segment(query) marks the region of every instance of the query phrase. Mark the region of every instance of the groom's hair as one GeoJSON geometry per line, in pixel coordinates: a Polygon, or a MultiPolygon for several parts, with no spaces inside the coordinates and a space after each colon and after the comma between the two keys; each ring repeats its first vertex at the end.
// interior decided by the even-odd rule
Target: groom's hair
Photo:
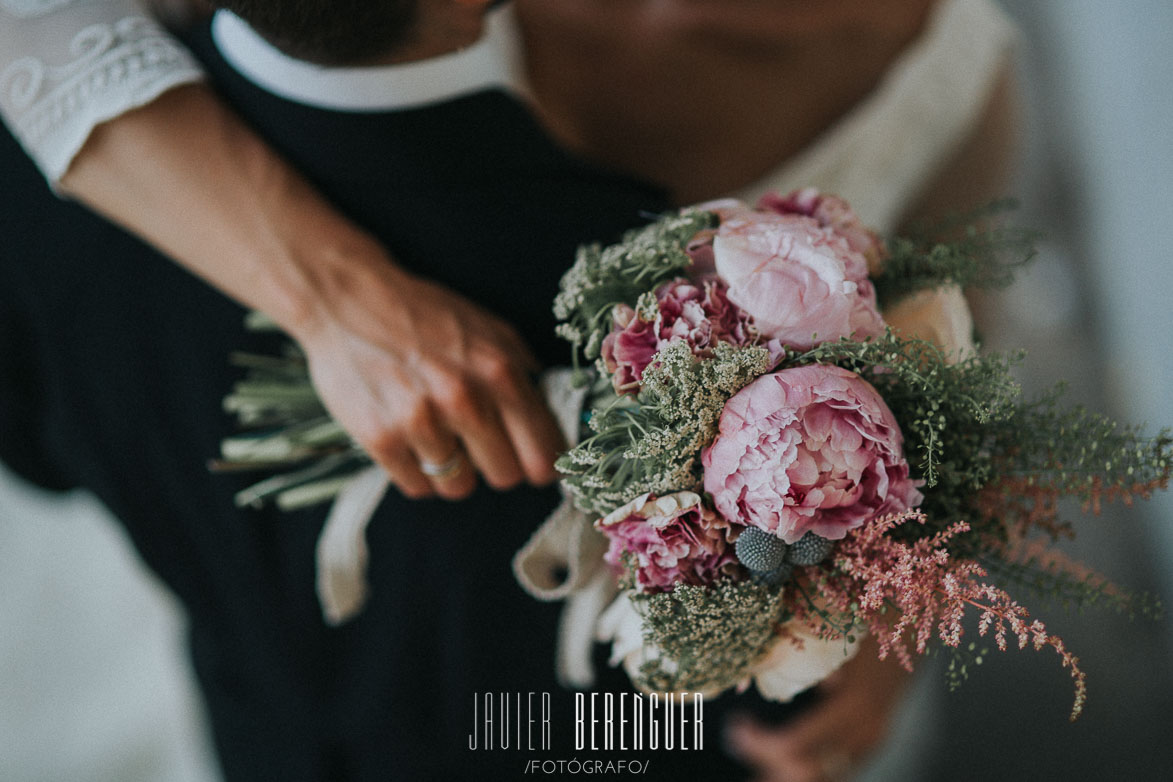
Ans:
{"type": "Polygon", "coordinates": [[[367,62],[386,55],[410,39],[414,31],[418,0],[215,0],[214,4],[235,13],[272,44],[291,56],[325,65],[340,65],[367,62]]]}

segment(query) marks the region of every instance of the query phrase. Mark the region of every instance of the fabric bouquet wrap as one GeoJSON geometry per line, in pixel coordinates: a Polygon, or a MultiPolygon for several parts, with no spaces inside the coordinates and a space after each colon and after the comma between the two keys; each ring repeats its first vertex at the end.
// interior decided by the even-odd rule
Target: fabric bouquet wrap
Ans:
{"type": "MultiPolygon", "coordinates": [[[[1053,551],[1056,540],[1074,534],[1057,501],[1071,495],[1096,512],[1105,500],[1145,498],[1169,482],[1171,440],[1166,430],[1153,437],[1081,408],[1063,406],[1060,391],[1024,401],[1010,371],[1022,356],[977,353],[961,288],[1005,285],[1031,254],[1029,233],[998,226],[999,204],[918,235],[883,240],[864,226],[844,200],[809,189],[764,197],[755,209],[728,199],[671,213],[607,246],[582,246],[554,301],[559,333],[572,344],[573,368],[548,375],[544,390],[573,447],[558,459],[565,500],[513,561],[520,583],[540,599],[568,599],[560,635],[560,671],[570,683],[587,684],[592,640],[606,641],[636,687],[645,691],[715,693],[754,686],[768,699],[784,701],[829,676],[871,635],[882,659],[893,655],[910,671],[915,653],[946,652],[950,682],[957,685],[984,651],[963,641],[967,615],[997,647],[1051,647],[1074,680],[1073,720],[1083,708],[1086,680],[1074,654],[1006,590],[1026,589],[1071,603],[1153,612],[1148,596],[1129,593],[1053,551]]],[[[361,609],[367,558],[364,529],[388,482],[327,413],[311,386],[303,357],[293,344],[283,356],[235,355],[248,374],[225,400],[245,429],[225,443],[219,469],[261,469],[277,473],[239,493],[240,505],[274,502],[290,508],[337,498],[319,545],[319,591],[328,620],[342,622],[361,609]]]]}

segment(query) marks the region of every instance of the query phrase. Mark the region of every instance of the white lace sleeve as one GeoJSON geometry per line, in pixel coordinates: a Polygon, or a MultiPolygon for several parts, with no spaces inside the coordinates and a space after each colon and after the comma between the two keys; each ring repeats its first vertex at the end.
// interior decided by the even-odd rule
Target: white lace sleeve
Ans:
{"type": "Polygon", "coordinates": [[[51,183],[60,179],[95,125],[149,102],[171,87],[201,79],[201,71],[195,59],[152,18],[138,0],[0,0],[0,115],[51,183]]]}

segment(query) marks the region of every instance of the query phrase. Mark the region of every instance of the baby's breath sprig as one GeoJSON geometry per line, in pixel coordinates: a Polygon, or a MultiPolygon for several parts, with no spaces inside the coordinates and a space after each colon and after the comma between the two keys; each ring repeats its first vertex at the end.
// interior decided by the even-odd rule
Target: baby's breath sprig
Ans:
{"type": "Polygon", "coordinates": [[[655,691],[714,691],[733,686],[746,677],[752,665],[759,660],[776,638],[777,627],[786,619],[784,608],[784,589],[748,581],[723,580],[706,587],[678,584],[673,591],[653,594],[631,593],[636,609],[644,618],[644,641],[662,652],[662,657],[651,659],[643,665],[637,684],[645,689],[655,691]]]}

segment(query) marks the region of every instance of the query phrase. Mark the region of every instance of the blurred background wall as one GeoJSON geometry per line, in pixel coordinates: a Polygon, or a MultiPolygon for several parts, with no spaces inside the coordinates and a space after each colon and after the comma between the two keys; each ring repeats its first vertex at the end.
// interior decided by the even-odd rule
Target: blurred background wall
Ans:
{"type": "MultiPolygon", "coordinates": [[[[978,299],[979,324],[991,349],[1028,348],[1029,354],[1020,376],[1029,394],[1066,379],[1072,399],[1121,419],[1148,423],[1150,430],[1173,425],[1173,177],[1173,55],[1168,43],[1173,24],[1173,5],[1163,0],[1002,0],[1024,31],[1020,57],[1026,147],[1015,192],[1024,200],[1023,223],[1041,228],[1047,236],[1035,265],[1011,290],[978,299]]],[[[1071,726],[1062,717],[1071,694],[1053,653],[988,654],[984,667],[956,694],[936,692],[939,726],[920,780],[1164,780],[1173,772],[1173,622],[1120,617],[1101,610],[1070,616],[1057,607],[1039,605],[1037,611],[1080,657],[1090,685],[1087,713],[1071,726]]],[[[1079,536],[1066,550],[1120,583],[1159,594],[1167,606],[1173,593],[1173,498],[1167,493],[1132,508],[1109,507],[1098,517],[1084,517],[1071,505],[1079,536]]]]}
{"type": "MultiPolygon", "coordinates": [[[[980,324],[991,348],[1028,347],[1031,354],[1021,376],[1029,392],[1069,379],[1072,398],[1114,415],[1158,427],[1173,424],[1173,111],[1173,4],[1165,0],[1002,0],[1024,31],[1021,59],[1026,146],[1014,192],[1025,202],[1021,220],[1048,233],[1039,260],[1014,289],[980,300],[980,324]]],[[[0,780],[64,780],[94,782],[213,782],[216,778],[197,696],[186,665],[183,620],[173,601],[143,569],[118,528],[87,497],[46,498],[0,472],[0,780]]],[[[1072,616],[1048,607],[1038,612],[1081,658],[1091,683],[1087,714],[1068,726],[1069,681],[1050,652],[993,654],[962,691],[948,695],[939,676],[920,682],[889,757],[867,776],[876,780],[1164,780],[1173,768],[1173,622],[1132,621],[1101,612],[1072,616]]],[[[1126,585],[1173,596],[1173,498],[1165,494],[1150,504],[1079,521],[1080,540],[1070,551],[1126,585]]]]}

